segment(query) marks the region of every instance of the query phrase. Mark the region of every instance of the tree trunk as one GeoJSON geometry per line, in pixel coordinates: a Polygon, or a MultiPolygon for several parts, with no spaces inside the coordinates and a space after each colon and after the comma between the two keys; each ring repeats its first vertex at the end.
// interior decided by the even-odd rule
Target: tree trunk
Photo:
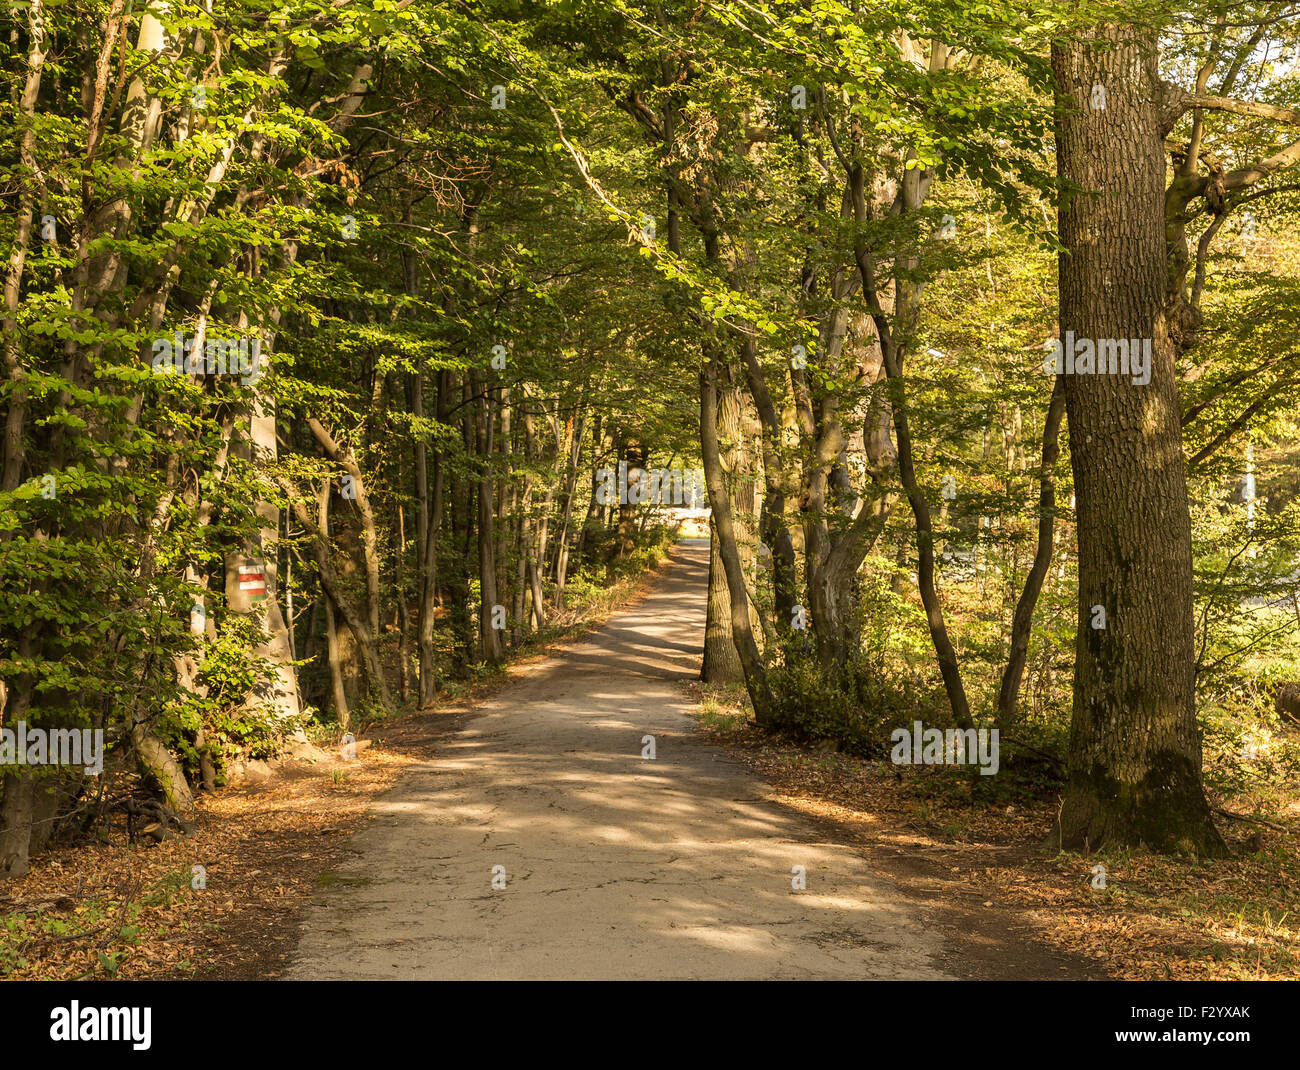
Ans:
{"type": "Polygon", "coordinates": [[[337,719],[342,731],[346,732],[349,726],[350,716],[340,659],[339,640],[332,599],[325,597],[325,623],[327,646],[327,654],[332,694],[337,719]]]}
{"type": "MultiPolygon", "coordinates": [[[[743,682],[745,678],[741,657],[732,634],[732,604],[715,515],[710,522],[711,546],[705,641],[701,679],[709,684],[727,684],[743,682]]],[[[734,504],[740,491],[738,468],[741,463],[741,410],[738,393],[732,385],[717,385],[717,430],[720,470],[731,477],[729,485],[724,481],[729,504],[734,504]]],[[[738,543],[745,535],[744,524],[732,513],[732,524],[738,543]]],[[[746,557],[737,545],[743,575],[746,557]]],[[[752,510],[752,482],[749,505],[752,510]]]]}
{"type": "MultiPolygon", "coordinates": [[[[255,655],[269,662],[271,677],[270,701],[276,716],[290,722],[296,721],[301,712],[296,671],[292,664],[286,624],[279,603],[276,555],[266,551],[277,539],[280,520],[278,507],[268,501],[257,501],[256,508],[263,521],[261,530],[238,552],[225,556],[225,586],[228,608],[234,612],[253,616],[268,639],[254,648],[255,655]],[[260,568],[263,579],[263,589],[247,588],[240,568],[260,568]]],[[[250,432],[246,446],[235,449],[260,466],[274,466],[278,453],[275,429],[275,401],[269,394],[261,388],[251,404],[250,432]]],[[[266,701],[267,696],[259,695],[249,701],[266,701]]],[[[258,383],[266,381],[263,374],[258,383]]]]}
{"type": "Polygon", "coordinates": [[[998,706],[999,725],[1005,730],[1016,716],[1019,691],[1027,658],[1033,615],[1050,563],[1054,546],[1055,498],[1055,468],[1059,452],[1059,433],[1065,407],[1064,376],[1056,376],[1044,427],[1040,473],[1040,493],[1038,535],[1035,556],[1013,618],[1008,659],[1001,683],[998,706]]]}
{"type": "Polygon", "coordinates": [[[760,536],[771,555],[772,579],[776,628],[782,635],[790,631],[795,603],[796,561],[793,541],[786,519],[787,470],[784,461],[781,419],[777,412],[757,358],[757,344],[752,337],[741,340],[741,355],[744,361],[748,386],[761,424],[764,490],[759,526],[760,536]]]}
{"type": "Polygon", "coordinates": [[[341,447],[318,419],[309,416],[307,423],[315,438],[329,458],[342,466],[351,479],[352,497],[358,509],[362,527],[366,598],[367,624],[377,643],[381,638],[379,561],[377,521],[367,491],[367,483],[356,460],[353,450],[341,447]]]}
{"type": "MultiPolygon", "coordinates": [[[[438,686],[435,641],[435,618],[438,588],[438,543],[443,517],[443,494],[444,472],[439,450],[433,452],[433,471],[430,509],[420,540],[421,580],[421,593],[418,642],[419,654],[420,704],[424,706],[433,702],[438,686]]],[[[440,423],[445,422],[448,373],[439,371],[435,418],[440,423]]],[[[425,505],[421,502],[421,517],[425,516],[425,505]]],[[[422,401],[416,401],[422,416],[422,401]]]]}
{"type": "MultiPolygon", "coordinates": [[[[458,677],[465,677],[476,658],[478,640],[474,632],[470,581],[473,556],[475,552],[472,513],[474,506],[474,481],[468,474],[462,474],[453,467],[451,488],[452,506],[452,549],[448,581],[449,607],[454,640],[454,667],[458,677]]],[[[475,449],[474,414],[470,381],[467,375],[459,382],[459,387],[453,382],[451,388],[453,394],[458,389],[461,397],[459,406],[462,441],[465,458],[473,458],[475,449]]]]}
{"type": "Polygon", "coordinates": [[[11,491],[19,485],[25,454],[22,438],[26,414],[26,375],[21,359],[23,345],[18,322],[19,298],[34,216],[34,208],[39,190],[38,170],[34,154],[36,126],[34,120],[46,55],[45,18],[41,0],[33,0],[29,7],[30,48],[23,91],[18,109],[26,121],[18,146],[20,160],[26,173],[22,178],[11,246],[3,287],[3,349],[4,373],[10,387],[3,437],[3,466],[0,470],[0,490],[11,491]]]}
{"type": "Polygon", "coordinates": [[[328,530],[329,483],[322,490],[323,500],[320,504],[320,517],[324,520],[325,526],[310,516],[292,486],[284,479],[279,482],[291,502],[299,523],[313,535],[313,549],[322,586],[338,612],[342,615],[360,649],[367,681],[383,706],[391,710],[394,704],[382,668],[377,640],[368,623],[347,599],[343,591],[331,557],[331,543],[328,530]]]}
{"type": "Polygon", "coordinates": [[[480,588],[479,627],[479,651],[481,659],[491,665],[501,665],[505,656],[501,630],[494,626],[494,610],[498,603],[494,518],[495,488],[491,459],[493,447],[493,408],[488,388],[480,377],[474,377],[474,389],[479,396],[477,403],[479,416],[477,438],[480,473],[477,485],[477,533],[480,588]]]}
{"type": "Polygon", "coordinates": [[[407,549],[407,541],[405,535],[405,510],[399,499],[394,504],[396,527],[396,551],[394,557],[394,594],[396,601],[396,621],[398,629],[399,681],[399,696],[404,703],[409,700],[411,687],[411,623],[405,577],[405,560],[407,549]]]}
{"type": "Polygon", "coordinates": [[[1058,96],[1058,173],[1085,191],[1060,210],[1060,329],[1067,339],[1135,339],[1151,343],[1150,383],[1137,386],[1129,374],[1067,374],[1064,386],[1076,497],[1080,595],[1068,781],[1055,840],[1062,848],[1089,851],[1105,845],[1146,845],[1161,851],[1221,855],[1226,849],[1213,823],[1203,790],[1201,740],[1195,716],[1194,641],[1191,534],[1173,353],[1162,314],[1166,261],[1163,212],[1165,163],[1157,110],[1159,91],[1155,32],[1128,26],[1106,26],[1051,49],[1058,96]],[[1088,106],[1093,86],[1107,90],[1104,110],[1088,106]]]}
{"type": "Polygon", "coordinates": [[[569,552],[568,541],[575,495],[582,441],[585,430],[585,415],[579,414],[574,422],[570,434],[567,475],[564,491],[564,506],[556,542],[556,553],[554,607],[563,610],[563,591],[567,575],[569,552]]]}
{"type": "MultiPolygon", "coordinates": [[[[916,477],[903,369],[907,346],[920,314],[920,287],[903,274],[915,270],[919,262],[915,252],[899,256],[895,265],[895,301],[893,326],[883,310],[875,276],[875,261],[861,233],[854,241],[854,253],[865,302],[874,322],[887,382],[887,388],[897,443],[898,474],[914,516],[917,548],[917,583],[944,686],[956,725],[963,730],[972,729],[973,723],[959,665],[947,628],[935,581],[934,531],[929,506],[916,477]]],[[[913,167],[905,172],[900,191],[904,212],[920,209],[930,180],[929,173],[913,167]]],[[[860,224],[866,221],[865,177],[860,163],[850,167],[850,192],[855,220],[860,224]]]]}
{"type": "Polygon", "coordinates": [[[758,723],[770,724],[773,716],[773,700],[766,679],[765,668],[753,636],[748,595],[745,588],[744,574],[731,517],[731,507],[723,477],[717,430],[718,412],[717,382],[718,362],[715,354],[706,358],[706,364],[700,373],[701,421],[701,450],[718,545],[727,581],[733,642],[741,660],[746,686],[758,723]]]}
{"type": "Polygon", "coordinates": [[[141,721],[137,720],[131,729],[131,737],[138,763],[145,776],[162,795],[167,806],[179,815],[191,809],[194,804],[192,791],[182,770],[162,741],[141,721]]]}
{"type": "Polygon", "coordinates": [[[4,777],[3,799],[0,803],[0,879],[18,877],[27,873],[35,802],[37,776],[27,771],[8,774],[4,777]]]}
{"type": "MultiPolygon", "coordinates": [[[[331,686],[337,719],[342,731],[346,732],[349,726],[350,714],[341,662],[339,638],[332,598],[327,593],[324,599],[327,655],[331,686]]],[[[330,488],[328,480],[323,480],[318,498],[318,522],[321,535],[327,541],[329,536],[329,502],[330,488]]]]}
{"type": "MultiPolygon", "coordinates": [[[[588,508],[574,547],[574,556],[578,559],[580,567],[586,543],[594,525],[598,505],[597,492],[597,467],[603,452],[602,414],[597,411],[593,420],[592,443],[592,464],[588,508]]],[[[561,575],[557,582],[557,607],[562,607],[565,576],[561,575]]]]}
{"type": "Polygon", "coordinates": [[[721,551],[721,545],[715,518],[710,517],[710,559],[705,639],[700,680],[712,684],[731,684],[745,681],[744,670],[732,635],[731,616],[731,603],[721,551]]]}
{"type": "Polygon", "coordinates": [[[637,504],[631,500],[634,493],[644,494],[644,469],[647,463],[645,448],[638,443],[630,443],[621,451],[624,462],[627,484],[627,501],[620,500],[617,505],[618,524],[617,529],[617,543],[614,561],[621,561],[631,552],[635,544],[635,539],[633,533],[638,509],[637,504]],[[642,482],[639,488],[635,484],[634,473],[638,471],[643,471],[642,482]]]}
{"type": "Polygon", "coordinates": [[[530,548],[532,537],[531,499],[532,495],[532,478],[526,475],[517,500],[518,515],[515,530],[516,539],[515,588],[513,601],[514,619],[512,634],[512,647],[518,647],[523,639],[531,613],[525,604],[531,596],[528,584],[528,571],[530,548]]]}

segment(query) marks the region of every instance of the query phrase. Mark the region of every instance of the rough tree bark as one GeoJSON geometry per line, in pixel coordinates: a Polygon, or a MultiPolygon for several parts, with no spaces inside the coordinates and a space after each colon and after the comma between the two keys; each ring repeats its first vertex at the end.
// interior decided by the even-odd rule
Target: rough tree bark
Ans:
{"type": "Polygon", "coordinates": [[[746,686],[758,723],[770,724],[773,713],[773,703],[763,663],[754,639],[742,565],[732,524],[730,503],[724,482],[717,431],[718,411],[717,382],[719,365],[715,354],[707,357],[700,374],[702,456],[709,497],[728,586],[733,639],[743,667],[746,686]]]}
{"type": "Polygon", "coordinates": [[[1173,350],[1162,311],[1165,293],[1164,179],[1166,171],[1159,122],[1160,89],[1154,31],[1123,25],[1105,25],[1051,49],[1058,96],[1057,142],[1059,174],[1082,192],[1060,210],[1060,329],[1080,339],[1147,339],[1152,343],[1151,378],[1146,386],[1118,374],[1066,374],[1065,394],[1077,506],[1079,607],[1068,782],[1054,842],[1065,849],[1093,850],[1103,845],[1145,845],[1160,850],[1216,855],[1226,852],[1203,793],[1201,740],[1195,713],[1191,534],[1173,350]],[[1093,110],[1088,100],[1095,86],[1104,86],[1106,107],[1093,110]],[[1105,611],[1105,627],[1094,627],[1095,606],[1105,611]]]}
{"type": "MultiPolygon", "coordinates": [[[[709,684],[732,684],[744,681],[745,675],[741,657],[732,634],[732,602],[728,588],[727,573],[722,556],[722,547],[715,514],[710,520],[710,559],[705,640],[700,679],[709,684]]],[[[729,503],[735,505],[736,467],[740,463],[739,448],[741,425],[738,392],[730,383],[717,387],[718,408],[717,427],[719,442],[719,462],[721,470],[733,476],[732,487],[727,488],[729,503]]],[[[738,539],[744,536],[733,514],[732,523],[738,539]]],[[[741,562],[743,575],[744,560],[742,555],[741,562]]]]}

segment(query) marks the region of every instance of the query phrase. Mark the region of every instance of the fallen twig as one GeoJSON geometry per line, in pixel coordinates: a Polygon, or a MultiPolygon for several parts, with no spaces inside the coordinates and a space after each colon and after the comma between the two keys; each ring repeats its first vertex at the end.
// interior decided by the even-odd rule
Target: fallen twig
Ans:
{"type": "Polygon", "coordinates": [[[1258,824],[1277,831],[1294,834],[1298,831],[1279,824],[1255,817],[1239,814],[1219,808],[1212,808],[1213,812],[1222,816],[1236,820],[1258,824]]]}
{"type": "Polygon", "coordinates": [[[66,934],[55,936],[49,936],[38,939],[33,938],[26,941],[18,948],[18,954],[23,954],[31,947],[47,944],[55,944],[75,941],[93,936],[105,930],[108,926],[102,925],[96,928],[79,933],[66,934]]]}

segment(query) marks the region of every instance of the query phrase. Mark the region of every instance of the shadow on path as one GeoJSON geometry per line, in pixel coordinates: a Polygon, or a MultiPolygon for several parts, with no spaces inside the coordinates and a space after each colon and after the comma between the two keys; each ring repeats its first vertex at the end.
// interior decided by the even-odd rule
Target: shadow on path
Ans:
{"type": "Polygon", "coordinates": [[[943,942],[888,880],[873,874],[853,848],[826,843],[816,825],[766,799],[767,788],[733,759],[693,737],[682,683],[697,676],[703,635],[708,557],[706,546],[683,545],[661,584],[637,606],[480,704],[482,713],[444,742],[436,759],[416,766],[376,805],[377,819],[353,839],[354,855],[334,884],[321,890],[304,916],[298,952],[287,976],[297,978],[483,979],[782,978],[936,978],[946,976],[930,964],[943,942]],[[806,872],[807,890],[792,891],[792,866],[806,872]],[[656,759],[642,759],[643,737],[654,736],[656,759]],[[504,867],[505,889],[493,888],[494,867],[504,867]]]}

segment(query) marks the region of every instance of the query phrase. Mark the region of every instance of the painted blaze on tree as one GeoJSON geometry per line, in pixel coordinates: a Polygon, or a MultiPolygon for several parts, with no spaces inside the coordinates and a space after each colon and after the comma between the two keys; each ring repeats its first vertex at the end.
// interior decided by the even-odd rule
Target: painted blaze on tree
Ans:
{"type": "Polygon", "coordinates": [[[1052,48],[1058,95],[1058,169],[1079,192],[1060,211],[1060,328],[1082,338],[1152,338],[1153,356],[1149,386],[1111,375],[1066,375],[1064,382],[1077,502],[1079,566],[1079,609],[1068,781],[1055,839],[1063,849],[1090,850],[1105,844],[1142,844],[1161,850],[1211,855],[1225,852],[1203,792],[1201,741],[1196,721],[1191,532],[1174,363],[1163,311],[1165,256],[1163,205],[1165,173],[1155,37],[1147,31],[1125,26],[1107,26],[1052,48]],[[1093,606],[1105,607],[1106,628],[1089,627],[1093,606]],[[1106,87],[1105,109],[1088,106],[1096,85],[1106,87]]]}

